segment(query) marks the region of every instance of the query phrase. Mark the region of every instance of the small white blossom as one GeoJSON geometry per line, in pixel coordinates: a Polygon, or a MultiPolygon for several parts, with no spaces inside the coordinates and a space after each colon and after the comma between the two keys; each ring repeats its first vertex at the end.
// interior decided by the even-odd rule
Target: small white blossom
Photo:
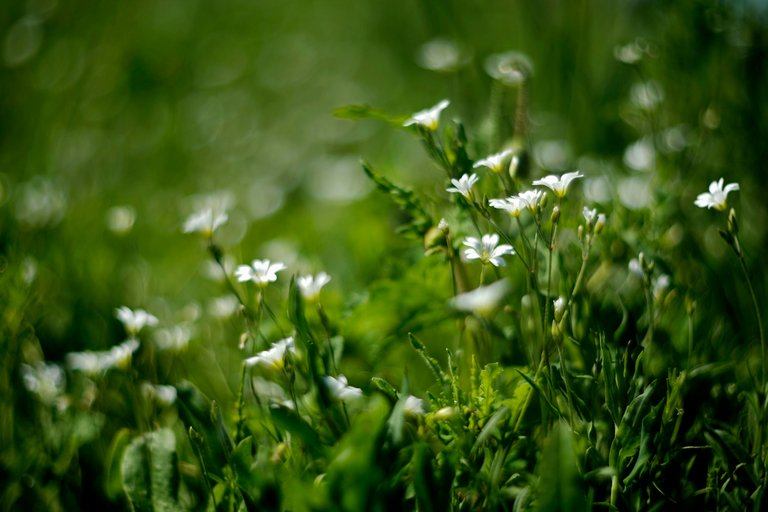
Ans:
{"type": "Polygon", "coordinates": [[[404,413],[415,416],[419,415],[423,415],[425,412],[424,402],[423,400],[412,395],[409,395],[406,399],[404,403],[404,413]]]}
{"type": "Polygon", "coordinates": [[[184,233],[192,233],[197,232],[208,238],[210,238],[216,230],[228,220],[228,214],[225,212],[216,212],[213,208],[208,207],[189,216],[185,221],[183,229],[184,233]]]}
{"type": "Polygon", "coordinates": [[[135,336],[146,326],[153,326],[158,324],[158,318],[142,309],[132,310],[124,305],[115,310],[116,317],[124,326],[130,336],[135,336]]]}
{"type": "Polygon", "coordinates": [[[653,295],[657,301],[661,299],[670,285],[670,277],[666,274],[662,274],[653,279],[653,295]]]}
{"type": "Polygon", "coordinates": [[[474,163],[473,168],[485,167],[493,172],[497,173],[501,172],[508,158],[514,152],[510,149],[507,149],[501,152],[491,155],[474,163]]]}
{"type": "Polygon", "coordinates": [[[634,258],[629,261],[628,268],[631,273],[640,279],[644,279],[645,273],[640,262],[638,258],[634,258]]]}
{"type": "Polygon", "coordinates": [[[483,316],[488,316],[497,308],[508,291],[509,285],[507,281],[502,279],[487,286],[483,286],[469,292],[458,295],[451,300],[451,305],[458,310],[471,312],[483,316]]]}
{"type": "Polygon", "coordinates": [[[440,112],[449,106],[449,102],[446,98],[430,109],[426,109],[415,113],[402,125],[408,127],[406,126],[416,125],[431,131],[437,131],[440,112]]]}
{"type": "Polygon", "coordinates": [[[497,267],[506,265],[502,257],[508,254],[514,256],[515,252],[512,246],[507,244],[498,245],[499,239],[499,234],[484,234],[481,239],[474,237],[466,237],[462,244],[469,247],[463,251],[463,255],[466,260],[471,260],[478,259],[484,264],[491,264],[497,267]]]}
{"type": "Polygon", "coordinates": [[[293,337],[288,337],[272,344],[271,348],[261,352],[256,355],[245,360],[245,365],[248,367],[260,366],[265,369],[272,370],[280,370],[284,368],[285,364],[285,357],[286,353],[293,353],[295,348],[293,337]]]}
{"type": "Polygon", "coordinates": [[[133,353],[138,349],[140,345],[138,340],[134,338],[130,338],[122,343],[113,347],[107,351],[86,351],[69,353],[66,357],[67,365],[70,369],[79,371],[91,375],[99,374],[113,368],[126,368],[131,362],[133,353]]]}
{"type": "Polygon", "coordinates": [[[472,195],[472,188],[479,178],[474,172],[470,175],[464,174],[458,179],[450,179],[453,186],[446,189],[447,192],[455,193],[459,193],[466,198],[470,199],[472,195]]]}
{"type": "Polygon", "coordinates": [[[563,315],[565,311],[565,306],[567,305],[567,301],[564,297],[560,296],[553,302],[554,308],[554,314],[555,320],[559,322],[563,315]]]}
{"type": "Polygon", "coordinates": [[[331,278],[326,272],[321,272],[314,276],[310,275],[298,277],[297,280],[297,284],[302,295],[307,301],[316,301],[319,297],[320,292],[323,286],[330,282],[331,278]]]}
{"type": "Polygon", "coordinates": [[[603,229],[606,223],[606,216],[604,213],[600,213],[599,215],[598,213],[597,219],[594,226],[594,230],[595,234],[600,234],[600,233],[603,229]]]}
{"type": "Polygon", "coordinates": [[[583,207],[583,215],[586,221],[587,225],[592,226],[597,216],[597,210],[593,208],[594,209],[589,209],[587,206],[583,207]]]}
{"type": "Polygon", "coordinates": [[[534,214],[538,208],[539,203],[541,199],[544,194],[544,192],[540,190],[529,190],[520,193],[517,197],[524,202],[527,208],[534,214]]]}
{"type": "Polygon", "coordinates": [[[565,196],[569,185],[575,179],[584,177],[582,176],[579,171],[565,173],[561,176],[553,175],[549,175],[541,179],[534,181],[532,185],[545,186],[552,190],[556,197],[561,198],[565,196]]]}
{"type": "Polygon", "coordinates": [[[728,193],[739,190],[739,185],[736,183],[731,183],[724,186],[724,180],[722,177],[717,181],[710,182],[708,193],[703,193],[698,195],[694,205],[704,208],[714,208],[720,211],[724,211],[727,207],[727,201],[726,201],[728,193]]]}
{"type": "Polygon", "coordinates": [[[179,352],[184,351],[187,347],[191,338],[192,333],[189,327],[181,325],[177,325],[165,329],[157,330],[154,334],[154,341],[158,350],[163,351],[179,352]]]}
{"type": "Polygon", "coordinates": [[[528,202],[517,196],[511,196],[511,197],[500,199],[493,199],[489,200],[489,205],[494,208],[506,211],[513,217],[518,217],[522,211],[528,207],[528,202]]]}
{"type": "Polygon", "coordinates": [[[153,400],[159,405],[167,407],[173,405],[177,397],[177,390],[174,386],[166,385],[154,385],[149,382],[142,382],[140,386],[141,391],[146,399],[153,400]]]}
{"type": "Polygon", "coordinates": [[[337,379],[331,376],[324,376],[323,380],[332,396],[338,400],[345,401],[354,400],[362,397],[362,389],[348,385],[347,378],[343,375],[340,374],[337,379]]]}
{"type": "Polygon", "coordinates": [[[55,364],[48,364],[41,361],[33,365],[21,364],[21,369],[22,381],[26,389],[37,396],[42,402],[48,405],[53,405],[59,397],[64,391],[66,383],[65,374],[62,368],[55,364]]]}
{"type": "Polygon", "coordinates": [[[285,264],[277,262],[273,263],[266,259],[261,260],[255,259],[250,266],[248,265],[240,265],[236,270],[235,274],[238,281],[241,282],[252,281],[261,287],[266,286],[269,282],[273,282],[277,280],[277,272],[287,269],[285,264]]]}

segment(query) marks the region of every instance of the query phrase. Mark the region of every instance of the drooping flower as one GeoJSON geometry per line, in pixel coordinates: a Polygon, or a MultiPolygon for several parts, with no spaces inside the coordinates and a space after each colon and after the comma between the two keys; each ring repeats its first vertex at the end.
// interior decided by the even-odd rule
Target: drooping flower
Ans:
{"type": "Polygon", "coordinates": [[[294,341],[293,337],[288,337],[272,344],[271,348],[263,351],[245,360],[245,366],[250,367],[259,366],[268,370],[280,370],[284,368],[285,364],[285,357],[286,353],[294,351],[294,341]]]}
{"type": "Polygon", "coordinates": [[[113,368],[126,368],[131,362],[133,353],[139,348],[140,344],[136,338],[130,338],[122,343],[113,347],[107,351],[93,351],[71,352],[66,355],[67,366],[72,370],[80,371],[90,375],[94,375],[102,373],[113,368]]]}
{"type": "Polygon", "coordinates": [[[327,387],[332,397],[338,400],[345,401],[354,400],[362,397],[362,389],[349,385],[346,377],[340,374],[337,379],[331,376],[324,376],[323,380],[327,387]]]}
{"type": "Polygon", "coordinates": [[[697,197],[695,201],[695,205],[704,208],[714,208],[720,211],[724,211],[727,207],[727,196],[729,192],[739,190],[739,186],[738,183],[731,183],[724,186],[724,179],[720,178],[719,180],[711,182],[709,186],[709,192],[700,194],[697,197]]]}
{"type": "Polygon", "coordinates": [[[470,199],[472,195],[472,188],[479,178],[475,173],[469,174],[464,174],[458,179],[450,179],[453,186],[446,189],[447,192],[458,193],[468,199],[470,199]]]}
{"type": "Polygon", "coordinates": [[[331,278],[326,272],[321,272],[314,276],[311,275],[301,276],[297,278],[297,284],[301,293],[305,300],[310,301],[316,301],[319,297],[320,292],[323,286],[330,282],[331,278]]]}
{"type": "Polygon", "coordinates": [[[584,177],[582,176],[579,171],[565,173],[561,176],[553,175],[549,175],[541,179],[534,181],[532,185],[545,186],[552,190],[556,197],[561,198],[565,196],[569,185],[575,179],[584,177]]]}
{"type": "Polygon", "coordinates": [[[485,167],[495,173],[501,172],[509,156],[513,153],[513,149],[507,149],[489,156],[474,163],[473,168],[485,167]]]}
{"type": "Polygon", "coordinates": [[[212,208],[208,207],[189,216],[185,221],[183,229],[184,233],[200,232],[205,238],[210,238],[216,230],[228,220],[228,215],[225,211],[217,212],[212,208]]]}
{"type": "Polygon", "coordinates": [[[115,316],[124,326],[129,336],[135,336],[146,326],[153,326],[158,324],[158,318],[142,309],[132,310],[124,305],[115,309],[115,316]]]}
{"type": "Polygon", "coordinates": [[[285,264],[277,262],[273,263],[266,259],[261,260],[255,259],[251,265],[240,265],[236,270],[235,274],[238,281],[241,282],[252,281],[262,287],[266,286],[269,282],[273,282],[277,280],[277,272],[287,269],[285,264]]]}
{"type": "Polygon", "coordinates": [[[426,109],[415,113],[407,120],[404,122],[403,126],[407,126],[416,125],[431,131],[436,131],[438,127],[439,116],[442,111],[449,106],[450,102],[446,99],[444,99],[430,109],[426,109]]]}
{"type": "Polygon", "coordinates": [[[484,264],[491,264],[497,267],[506,265],[502,257],[508,254],[514,256],[515,252],[512,246],[507,244],[498,245],[499,239],[499,235],[494,233],[484,235],[479,239],[475,237],[466,237],[462,244],[469,247],[463,251],[463,255],[466,260],[471,260],[478,259],[484,264]]]}
{"type": "Polygon", "coordinates": [[[528,207],[528,202],[517,196],[511,196],[511,197],[500,199],[493,199],[489,200],[489,205],[494,208],[506,211],[513,217],[518,217],[522,211],[528,207]]]}
{"type": "Polygon", "coordinates": [[[474,290],[458,295],[451,300],[450,304],[456,309],[463,311],[471,312],[483,316],[488,316],[497,308],[509,290],[509,282],[503,279],[486,286],[482,286],[474,290]]]}

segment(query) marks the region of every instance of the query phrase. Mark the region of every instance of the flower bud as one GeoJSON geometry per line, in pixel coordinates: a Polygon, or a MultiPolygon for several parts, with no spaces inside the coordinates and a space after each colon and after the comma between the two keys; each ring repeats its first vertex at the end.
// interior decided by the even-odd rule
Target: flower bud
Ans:
{"type": "Polygon", "coordinates": [[[597,218],[594,228],[594,234],[597,235],[602,231],[606,223],[606,218],[605,214],[601,213],[600,213],[597,218]]]}
{"type": "Polygon", "coordinates": [[[728,232],[734,236],[737,236],[739,229],[735,211],[732,207],[729,212],[728,219],[728,232]]]}
{"type": "Polygon", "coordinates": [[[555,206],[552,211],[551,215],[551,219],[550,219],[552,223],[556,223],[559,221],[560,215],[560,210],[559,206],[555,206]]]}

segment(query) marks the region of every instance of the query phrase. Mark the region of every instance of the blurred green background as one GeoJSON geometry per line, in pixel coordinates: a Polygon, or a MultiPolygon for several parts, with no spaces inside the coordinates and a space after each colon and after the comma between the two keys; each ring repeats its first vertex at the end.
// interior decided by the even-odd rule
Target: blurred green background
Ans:
{"type": "MultiPolygon", "coordinates": [[[[216,235],[234,265],[262,257],[287,262],[290,270],[280,277],[283,292],[290,274],[326,270],[334,279],[324,294],[333,315],[349,314],[347,340],[352,374],[402,376],[402,352],[382,352],[382,343],[408,311],[424,307],[430,296],[408,300],[388,279],[404,274],[418,283],[421,244],[393,235],[399,212],[367,182],[358,162],[362,156],[391,179],[435,198],[446,188],[442,174],[430,163],[411,134],[380,122],[334,119],[333,109],[346,104],[367,104],[405,115],[450,98],[448,116],[463,119],[472,135],[473,159],[497,150],[511,126],[512,102],[486,72],[488,56],[512,50],[526,54],[533,66],[531,89],[531,149],[538,169],[553,171],[578,168],[586,175],[585,196],[595,203],[610,205],[608,192],[618,197],[616,224],[627,241],[612,248],[620,263],[634,256],[627,251],[644,232],[656,254],[681,263],[675,278],[701,295],[702,319],[711,311],[749,310],[748,296],[736,293],[728,277],[737,273],[708,213],[692,207],[693,198],[717,177],[738,182],[743,237],[762,297],[765,283],[761,251],[765,246],[768,77],[768,4],[758,1],[522,1],[436,0],[381,2],[238,0],[167,0],[126,2],[11,0],[0,5],[0,267],[2,274],[4,377],[3,391],[10,408],[23,399],[17,363],[37,360],[62,361],[67,351],[109,348],[124,338],[113,309],[121,305],[146,308],[160,318],[162,327],[190,325],[192,342],[182,367],[172,370],[213,395],[225,395],[237,376],[239,321],[216,316],[226,290],[211,268],[202,239],[181,233],[184,219],[208,200],[228,204],[230,220],[216,235]],[[509,105],[509,118],[490,115],[498,105],[509,105]],[[373,309],[380,316],[369,325],[362,316],[373,309]],[[702,225],[700,232],[681,232],[690,223],[702,225]]],[[[22,409],[3,416],[5,445],[22,409]]],[[[723,338],[752,326],[721,326],[723,338]]],[[[733,347],[712,348],[719,357],[728,358],[733,347]]]]}

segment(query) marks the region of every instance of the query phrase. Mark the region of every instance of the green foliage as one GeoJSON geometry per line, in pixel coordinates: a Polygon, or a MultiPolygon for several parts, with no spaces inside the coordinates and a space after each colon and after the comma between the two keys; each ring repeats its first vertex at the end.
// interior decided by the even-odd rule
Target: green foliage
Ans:
{"type": "Polygon", "coordinates": [[[136,438],[126,447],[121,464],[123,487],[133,510],[137,512],[163,512],[183,509],[178,500],[179,473],[177,464],[176,441],[174,433],[169,429],[163,429],[145,434],[136,438]]]}

